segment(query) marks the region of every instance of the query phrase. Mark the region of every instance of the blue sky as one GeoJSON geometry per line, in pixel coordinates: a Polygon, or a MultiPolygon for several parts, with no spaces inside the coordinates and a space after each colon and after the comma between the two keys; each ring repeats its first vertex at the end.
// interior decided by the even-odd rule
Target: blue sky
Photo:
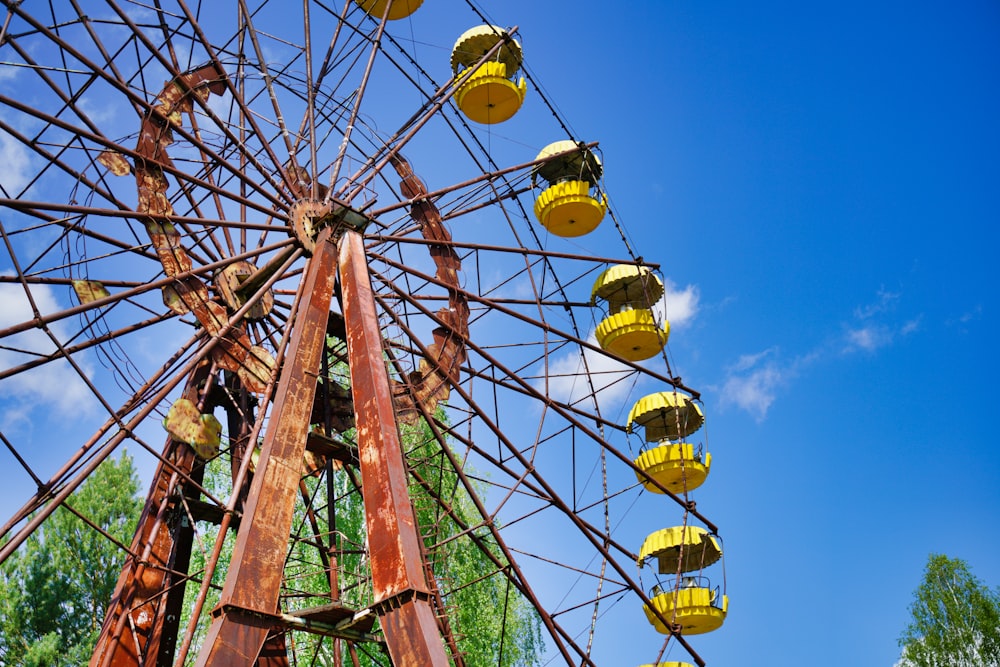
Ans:
{"type": "Polygon", "coordinates": [[[995,256],[1000,218],[1000,6],[992,2],[938,3],[645,2],[623,3],[610,12],[597,2],[575,4],[575,12],[520,21],[523,32],[545,18],[556,23],[547,45],[575,43],[586,67],[565,70],[557,96],[564,108],[583,98],[569,118],[601,141],[613,201],[644,255],[658,257],[669,280],[697,291],[697,312],[671,339],[671,352],[685,381],[704,390],[715,467],[697,499],[725,538],[731,612],[724,628],[696,643],[709,664],[780,665],[892,665],[899,654],[896,643],[928,552],[966,559],[977,575],[993,586],[1000,584],[1000,544],[994,530],[1000,511],[1000,458],[992,425],[998,365],[995,344],[998,272],[995,256]]]}
{"type": "MultiPolygon", "coordinates": [[[[722,630],[691,641],[710,665],[893,665],[913,590],[931,551],[961,558],[989,585],[1000,585],[1000,540],[994,532],[1000,512],[1000,456],[991,425],[999,365],[995,346],[1000,275],[996,257],[1000,204],[1000,5],[994,3],[850,2],[821,7],[793,2],[607,2],[546,3],[511,0],[487,8],[495,23],[518,26],[528,68],[580,137],[599,142],[612,206],[638,253],[660,264],[669,289],[668,314],[674,326],[669,352],[675,372],[703,394],[713,472],[697,495],[698,507],[718,525],[725,542],[730,614],[722,630]]],[[[433,59],[468,25],[468,14],[451,16],[428,1],[411,23],[393,27],[433,59]],[[432,24],[440,31],[425,41],[421,30],[432,24]]],[[[618,664],[649,662],[661,640],[643,623],[619,626],[618,664]]],[[[496,141],[536,148],[549,140],[528,123],[512,121],[491,131],[496,141]]],[[[19,174],[18,152],[5,145],[5,177],[19,174]]],[[[603,256],[598,242],[581,239],[577,247],[603,256]]],[[[525,111],[541,112],[530,92],[525,111]]],[[[18,403],[7,394],[6,417],[18,403]]]]}

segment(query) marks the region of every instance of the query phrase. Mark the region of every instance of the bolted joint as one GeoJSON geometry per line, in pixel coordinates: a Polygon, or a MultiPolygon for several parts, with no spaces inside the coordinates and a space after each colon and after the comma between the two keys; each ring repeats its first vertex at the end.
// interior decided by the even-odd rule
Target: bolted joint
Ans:
{"type": "Polygon", "coordinates": [[[432,596],[427,592],[409,588],[381,600],[372,605],[372,609],[381,617],[388,611],[393,609],[397,609],[414,600],[429,602],[432,596]]]}
{"type": "Polygon", "coordinates": [[[293,203],[289,213],[289,221],[292,234],[299,242],[309,256],[313,253],[319,232],[326,227],[333,227],[332,239],[336,240],[346,228],[363,232],[372,220],[364,214],[336,201],[328,201],[308,199],[302,199],[293,203]]]}

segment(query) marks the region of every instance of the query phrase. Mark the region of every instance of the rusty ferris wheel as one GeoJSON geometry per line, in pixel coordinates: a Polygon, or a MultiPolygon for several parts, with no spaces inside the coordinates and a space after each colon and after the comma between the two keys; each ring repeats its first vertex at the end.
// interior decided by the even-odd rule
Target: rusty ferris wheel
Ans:
{"type": "Polygon", "coordinates": [[[721,576],[703,572],[722,556],[716,528],[688,495],[709,475],[698,394],[672,374],[664,348],[669,332],[658,268],[633,250],[604,193],[598,145],[573,135],[528,68],[516,29],[500,27],[471,1],[438,10],[461,30],[422,35],[420,0],[165,2],[65,2],[7,3],[0,41],[0,135],[16,159],[0,187],[4,303],[21,304],[0,330],[0,382],[29,396],[38,378],[82,387],[93,408],[72,416],[88,433],[70,446],[4,433],[3,444],[34,483],[4,524],[0,560],[8,558],[109,457],[124,448],[145,460],[151,485],[94,653],[91,665],[287,665],[296,635],[314,640],[313,663],[330,654],[338,664],[359,664],[358,652],[395,665],[465,664],[461,623],[453,612],[463,592],[498,580],[539,618],[549,654],[568,664],[594,664],[621,640],[615,618],[647,617],[651,658],[672,643],[704,665],[688,638],[720,627],[729,607],[721,576]],[[491,134],[499,124],[515,135],[521,107],[534,105],[544,119],[523,131],[548,134],[539,151],[491,134]],[[671,516],[670,527],[650,523],[642,545],[621,541],[621,526],[637,516],[671,516]],[[460,579],[444,565],[464,548],[480,554],[476,571],[460,579]],[[597,234],[608,253],[581,253],[573,240],[597,234]]]}

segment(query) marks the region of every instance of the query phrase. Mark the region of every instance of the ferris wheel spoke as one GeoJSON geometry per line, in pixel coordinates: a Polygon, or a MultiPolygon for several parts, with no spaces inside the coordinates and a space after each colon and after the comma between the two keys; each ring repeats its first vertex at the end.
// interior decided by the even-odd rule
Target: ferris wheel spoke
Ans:
{"type": "MultiPolygon", "coordinates": [[[[542,321],[536,320],[504,305],[500,302],[482,298],[476,293],[449,285],[435,277],[402,264],[388,257],[380,256],[378,259],[394,269],[406,272],[428,283],[447,289],[451,289],[472,303],[481,304],[497,312],[538,328],[544,333],[554,335],[560,339],[570,341],[591,352],[604,355],[605,351],[597,345],[542,321]]],[[[660,375],[626,359],[617,359],[621,364],[629,369],[643,372],[665,383],[697,396],[695,391],[683,385],[678,379],[660,375]]],[[[412,305],[424,311],[425,315],[434,318],[433,314],[421,306],[417,300],[413,300],[412,305]]],[[[387,284],[392,284],[387,277],[376,272],[377,276],[387,284]]],[[[442,321],[438,320],[438,325],[447,325],[442,321]]],[[[401,294],[397,294],[401,299],[406,297],[401,294]]]]}
{"type": "MultiPolygon", "coordinates": [[[[14,6],[13,10],[40,33],[57,45],[60,50],[88,68],[125,97],[145,113],[154,112],[154,105],[131,89],[126,82],[110,74],[93,62],[72,45],[44,25],[25,13],[22,8],[14,6]]],[[[183,74],[173,70],[172,66],[156,49],[144,34],[119,7],[112,2],[112,7],[133,33],[176,81],[181,82],[183,74]]],[[[228,167],[232,175],[252,187],[259,188],[258,184],[235,168],[181,127],[173,127],[174,131],[192,144],[200,147],[222,167],[228,167]]],[[[82,135],[97,144],[113,150],[121,148],[114,144],[38,110],[37,116],[71,133],[82,135]]],[[[201,102],[201,108],[207,114],[234,145],[242,145],[228,131],[226,125],[217,118],[208,106],[201,102]]],[[[271,172],[265,168],[249,153],[250,162],[258,169],[260,174],[276,191],[280,190],[274,182],[268,180],[271,172]]],[[[28,114],[35,115],[30,107],[18,103],[4,96],[0,96],[0,101],[28,114]]],[[[232,86],[227,77],[222,76],[222,81],[232,91],[232,86]]],[[[272,201],[276,206],[285,206],[276,196],[272,201]]],[[[145,158],[146,156],[130,153],[131,157],[145,158]]],[[[265,190],[260,192],[266,198],[272,198],[265,190]]],[[[263,136],[258,127],[253,127],[259,136],[263,136]]],[[[185,176],[179,172],[172,175],[185,176]]],[[[220,73],[222,68],[216,64],[220,73]]]]}
{"type": "MultiPolygon", "coordinates": [[[[200,70],[214,69],[217,77],[212,84],[219,84],[232,95],[235,102],[240,109],[240,117],[250,124],[253,134],[262,139],[266,136],[258,124],[255,115],[250,113],[245,101],[226,73],[217,51],[205,34],[199,22],[185,3],[180,3],[187,22],[197,39],[197,45],[208,56],[210,64],[200,70]]],[[[249,163],[253,165],[264,180],[275,192],[282,191],[282,185],[288,187],[289,181],[282,166],[283,163],[274,152],[269,142],[263,140],[260,147],[269,159],[271,169],[258,161],[255,155],[244,151],[249,163]],[[272,179],[271,174],[278,174],[281,178],[280,184],[272,179]]],[[[184,82],[185,74],[174,69],[171,63],[167,61],[124,12],[115,4],[114,0],[108,0],[119,16],[134,31],[138,37],[174,79],[175,82],[184,82]]],[[[201,109],[226,136],[231,145],[241,148],[241,143],[228,127],[197,94],[193,99],[201,109]]],[[[185,138],[192,142],[193,137],[185,134],[185,138]]],[[[229,165],[228,161],[220,160],[220,164],[229,165]]],[[[212,152],[207,151],[212,157],[217,158],[212,152]]]]}
{"type": "MultiPolygon", "coordinates": [[[[272,107],[281,138],[290,157],[295,156],[296,152],[292,144],[273,83],[274,78],[268,70],[258,34],[253,22],[253,16],[247,6],[245,0],[238,0],[238,6],[242,22],[240,31],[241,37],[244,33],[249,36],[259,70],[272,107]]],[[[240,57],[240,66],[243,67],[246,61],[241,48],[240,57]]],[[[253,60],[248,63],[253,66],[253,60]]],[[[292,64],[288,63],[287,67],[292,64]]]]}
{"type": "MultiPolygon", "coordinates": [[[[399,129],[379,146],[364,164],[347,180],[347,184],[339,189],[335,195],[349,203],[374,179],[379,176],[387,165],[392,164],[405,180],[401,170],[409,170],[409,166],[400,154],[402,150],[432,118],[436,117],[460,84],[472,74],[471,69],[465,76],[456,81],[452,79],[435,91],[413,115],[401,125],[399,129]]],[[[482,56],[479,63],[485,62],[499,50],[503,42],[498,42],[482,56]]]]}
{"type": "MultiPolygon", "coordinates": [[[[133,397],[117,410],[109,410],[110,415],[104,423],[63,465],[38,491],[0,530],[0,538],[5,537],[19,524],[30,516],[29,521],[0,547],[0,563],[4,560],[29,536],[39,527],[58,506],[90,476],[97,467],[127,439],[143,444],[134,434],[135,429],[156,409],[167,395],[176,387],[200,364],[205,355],[203,351],[187,361],[179,371],[173,371],[173,364],[169,363],[153,374],[136,395],[140,394],[148,388],[159,387],[154,393],[139,403],[133,397]],[[126,421],[126,417],[134,411],[133,416],[126,421]]],[[[174,355],[173,360],[179,360],[181,355],[192,348],[199,337],[195,335],[174,355]]]]}
{"type": "Polygon", "coordinates": [[[466,474],[464,465],[457,458],[445,440],[445,433],[425,408],[421,406],[425,418],[430,425],[437,440],[442,443],[441,452],[447,458],[452,470],[473,502],[481,521],[480,526],[487,528],[494,543],[503,555],[502,559],[494,553],[489,544],[475,534],[476,527],[471,526],[454,512],[451,504],[437,495],[432,487],[421,481],[411,468],[410,473],[439,504],[442,510],[452,519],[462,532],[468,534],[486,558],[491,561],[500,573],[527,598],[541,618],[564,658],[570,660],[569,648],[573,649],[585,664],[591,664],[589,657],[555,621],[553,616],[541,602],[528,582],[514,555],[516,551],[508,546],[496,521],[493,513],[488,512],[474,486],[466,474]]]}
{"type": "MultiPolygon", "coordinates": [[[[470,350],[482,356],[491,366],[500,370],[504,377],[510,378],[525,392],[548,404],[564,420],[595,443],[613,454],[619,461],[635,471],[645,475],[651,482],[660,486],[663,493],[708,526],[714,531],[715,525],[692,507],[688,501],[677,496],[641,471],[631,459],[619,450],[607,446],[605,438],[582,423],[580,417],[590,417],[589,413],[579,411],[580,418],[572,414],[573,408],[555,403],[525,381],[515,372],[470,340],[466,340],[465,344],[469,346],[470,350]]],[[[462,387],[454,387],[461,396],[483,419],[511,454],[535,475],[539,474],[524,458],[523,453],[510,442],[499,428],[494,425],[486,412],[482,411],[462,387]]],[[[412,305],[423,311],[424,315],[431,318],[436,316],[415,300],[412,305]]],[[[545,483],[541,483],[541,489],[553,500],[557,499],[545,483]]],[[[445,322],[438,320],[438,326],[446,326],[445,322]]],[[[602,534],[595,528],[591,529],[594,534],[602,534]]],[[[423,348],[424,355],[429,353],[428,348],[423,348]]],[[[498,466],[498,461],[494,459],[491,463],[498,466]]],[[[481,454],[488,456],[485,451],[480,450],[481,454]]],[[[396,325],[405,326],[397,320],[396,325]]],[[[387,305],[383,300],[383,308],[387,305]]]]}
{"type": "MultiPolygon", "coordinates": [[[[273,509],[292,518],[277,528],[264,573],[277,596],[253,607],[276,625],[265,651],[303,665],[358,660],[397,640],[372,620],[395,602],[373,589],[372,557],[382,529],[365,524],[365,505],[379,486],[358,447],[366,445],[356,415],[371,397],[360,378],[366,365],[349,351],[347,293],[311,308],[305,285],[326,236],[350,235],[356,283],[371,283],[375,323],[369,323],[367,362],[388,369],[386,410],[397,430],[419,549],[408,561],[421,573],[432,619],[425,628],[457,666],[466,662],[467,603],[487,598],[503,604],[499,642],[520,651],[514,632],[538,634],[550,662],[594,665],[608,649],[607,633],[630,605],[652,602],[637,571],[633,527],[646,489],[714,531],[681,486],[662,481],[633,460],[636,437],[656,439],[655,428],[622,416],[621,401],[651,384],[699,398],[659,359],[639,363],[602,348],[593,331],[617,305],[594,305],[595,281],[616,265],[659,271],[636,256],[617,219],[585,243],[563,239],[538,208],[538,193],[582,164],[588,172],[587,206],[605,211],[596,145],[575,139],[532,75],[532,105],[552,111],[554,142],[528,161],[520,152],[534,139],[475,120],[463,95],[478,73],[521,53],[512,31],[480,26],[457,36],[426,33],[427,15],[399,24],[421,0],[319,2],[155,0],[147,5],[111,0],[100,16],[79,0],[56,0],[40,9],[8,2],[0,39],[6,87],[0,94],[0,139],[25,161],[0,189],[11,275],[0,276],[0,296],[18,306],[0,322],[0,380],[11,397],[16,384],[68,374],[97,409],[64,428],[66,446],[43,455],[28,433],[5,429],[2,447],[32,498],[2,530],[2,562],[115,452],[127,447],[154,475],[136,542],[95,532],[128,558],[117,589],[129,601],[107,615],[100,645],[129,645],[150,660],[147,636],[177,636],[155,660],[184,664],[211,624],[218,580],[240,570],[224,556],[235,534],[246,554],[253,505],[273,497],[267,470],[269,430],[288,420],[280,408],[300,334],[318,342],[320,354],[301,382],[317,396],[303,399],[288,467],[287,492],[273,509]],[[178,429],[186,400],[193,423],[206,423],[218,439],[206,444],[178,429]],[[155,556],[157,583],[141,591],[146,547],[162,537],[155,556]],[[437,57],[454,43],[461,60],[437,57]],[[132,612],[147,610],[148,635],[132,612]],[[427,168],[427,186],[409,163],[427,168]]],[[[660,601],[646,614],[671,643],[688,646],[660,601]]],[[[482,10],[462,7],[473,23],[492,23],[482,10]]],[[[40,418],[45,402],[25,408],[40,418]]]]}
{"type": "MultiPolygon", "coordinates": [[[[352,139],[352,134],[361,108],[376,59],[381,52],[381,43],[391,5],[387,3],[385,13],[381,19],[374,35],[371,40],[367,62],[366,62],[357,88],[353,95],[353,105],[344,130],[343,138],[331,168],[330,180],[330,189],[334,188],[338,180],[343,163],[352,139]]],[[[309,124],[309,137],[315,137],[316,125],[314,106],[314,87],[312,83],[312,56],[308,40],[309,24],[306,20],[307,48],[307,78],[309,82],[309,101],[307,109],[309,124]]],[[[311,142],[311,162],[315,167],[317,162],[316,141],[311,142]]],[[[314,186],[313,197],[318,194],[314,186]]],[[[314,173],[314,183],[319,174],[314,173]]],[[[307,8],[309,0],[304,0],[307,8]]]]}

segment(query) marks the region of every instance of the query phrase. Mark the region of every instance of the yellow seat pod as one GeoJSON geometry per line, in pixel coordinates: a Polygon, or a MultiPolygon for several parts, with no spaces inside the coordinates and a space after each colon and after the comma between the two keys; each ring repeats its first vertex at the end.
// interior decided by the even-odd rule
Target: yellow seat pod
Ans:
{"type": "Polygon", "coordinates": [[[703,458],[695,452],[694,446],[689,443],[668,443],[644,451],[633,461],[640,471],[636,473],[638,481],[642,483],[645,489],[654,493],[664,493],[661,489],[649,479],[653,479],[672,493],[679,494],[696,489],[704,483],[710,471],[712,458],[708,452],[703,458]]]}
{"type": "Polygon", "coordinates": [[[609,316],[598,325],[595,334],[599,344],[603,349],[629,361],[639,361],[648,359],[662,350],[666,343],[669,335],[669,327],[660,328],[655,321],[652,312],[648,310],[629,310],[609,316]]]}
{"type": "Polygon", "coordinates": [[[700,527],[692,526],[676,526],[657,531],[647,536],[640,550],[638,561],[640,566],[650,559],[656,559],[658,572],[665,575],[672,575],[700,570],[719,561],[722,556],[722,550],[716,538],[700,527]]]}
{"type": "Polygon", "coordinates": [[[601,176],[602,168],[599,160],[590,150],[567,139],[547,145],[537,156],[536,160],[547,159],[535,168],[534,175],[550,183],[535,200],[534,215],[549,232],[562,237],[578,237],[593,231],[601,222],[607,210],[607,197],[596,193],[596,185],[601,176]]]}
{"type": "Polygon", "coordinates": [[[703,455],[690,443],[670,443],[669,441],[688,437],[699,429],[704,423],[704,417],[698,405],[688,396],[675,391],[653,393],[645,396],[635,403],[628,416],[626,431],[632,434],[638,426],[642,428],[645,441],[660,443],[657,447],[642,451],[634,462],[641,472],[636,472],[637,477],[647,490],[656,493],[664,492],[650,478],[654,479],[672,493],[681,493],[692,490],[703,484],[710,471],[712,457],[708,452],[703,455]]]}
{"type": "Polygon", "coordinates": [[[649,442],[658,442],[664,440],[674,440],[688,437],[701,428],[705,420],[701,410],[691,397],[676,391],[665,391],[647,395],[638,400],[631,409],[627,421],[627,432],[632,433],[635,426],[643,427],[645,440],[649,442]]]}
{"type": "MultiPolygon", "coordinates": [[[[396,20],[408,17],[416,11],[421,5],[424,0],[392,0],[392,5],[387,18],[390,20],[396,20]]],[[[386,8],[389,4],[389,0],[354,0],[366,13],[380,20],[385,14],[386,8]]]]}
{"type": "Polygon", "coordinates": [[[469,68],[477,67],[455,91],[455,101],[461,111],[472,121],[484,124],[494,124],[508,120],[519,110],[526,92],[526,83],[523,77],[514,83],[522,61],[521,46],[504,29],[493,25],[481,25],[468,30],[459,37],[452,50],[451,63],[453,74],[458,78],[465,76],[469,68]],[[478,62],[501,41],[502,43],[491,58],[476,67],[478,62]]]}
{"type": "Polygon", "coordinates": [[[664,348],[669,336],[669,323],[665,321],[661,324],[656,321],[652,307],[664,294],[663,284],[648,267],[628,264],[611,266],[599,275],[592,288],[592,303],[599,298],[608,302],[609,316],[600,322],[595,332],[598,343],[605,350],[630,361],[638,361],[650,358],[664,348]]]}
{"type": "Polygon", "coordinates": [[[690,663],[675,661],[667,661],[669,662],[652,663],[644,664],[639,667],[693,667],[690,663]]]}
{"type": "Polygon", "coordinates": [[[218,455],[220,447],[222,427],[220,422],[210,413],[202,413],[193,401],[182,397],[174,401],[162,423],[164,427],[173,439],[187,443],[191,446],[198,458],[205,460],[211,459],[218,455]]]}
{"type": "Polygon", "coordinates": [[[701,634],[717,630],[723,623],[728,611],[728,597],[723,594],[720,606],[715,606],[717,594],[714,590],[704,587],[691,587],[655,595],[651,600],[652,606],[644,605],[644,611],[649,621],[659,633],[666,634],[670,632],[667,625],[656,615],[656,611],[670,624],[679,626],[681,633],[687,635],[701,634]]]}

